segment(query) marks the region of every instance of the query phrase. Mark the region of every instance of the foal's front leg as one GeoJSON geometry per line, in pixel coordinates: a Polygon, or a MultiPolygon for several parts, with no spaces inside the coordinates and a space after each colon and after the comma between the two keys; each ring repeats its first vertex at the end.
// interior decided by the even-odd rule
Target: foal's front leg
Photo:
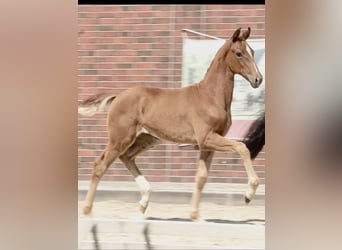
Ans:
{"type": "Polygon", "coordinates": [[[192,197],[192,210],[190,216],[192,220],[198,220],[200,219],[199,214],[199,206],[201,193],[203,189],[207,179],[208,173],[214,153],[213,151],[202,151],[200,152],[200,156],[196,177],[196,185],[195,190],[192,197]]]}
{"type": "Polygon", "coordinates": [[[207,150],[228,151],[232,151],[238,153],[242,159],[248,176],[248,185],[249,187],[245,194],[245,202],[248,203],[252,200],[256,192],[256,190],[259,184],[259,179],[253,167],[252,162],[250,157],[250,153],[248,149],[244,143],[230,140],[215,133],[210,133],[207,137],[205,141],[202,146],[202,148],[207,150]]]}

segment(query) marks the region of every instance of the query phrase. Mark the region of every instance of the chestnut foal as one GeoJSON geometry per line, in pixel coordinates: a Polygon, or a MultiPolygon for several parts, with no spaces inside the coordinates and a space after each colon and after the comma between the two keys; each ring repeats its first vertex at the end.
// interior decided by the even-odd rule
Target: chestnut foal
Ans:
{"type": "Polygon", "coordinates": [[[196,144],[200,150],[200,155],[196,177],[196,186],[192,199],[192,208],[190,216],[192,220],[199,220],[199,206],[201,192],[206,182],[210,165],[215,151],[232,151],[238,153],[242,160],[248,175],[248,188],[245,194],[246,204],[252,200],[259,184],[259,179],[253,167],[249,151],[244,143],[224,138],[231,125],[231,106],[234,83],[234,75],[239,74],[249,81],[253,88],[257,88],[261,83],[263,78],[254,60],[254,51],[246,41],[250,34],[250,28],[242,33],[239,27],[217,52],[203,79],[199,83],[179,89],[166,89],[147,87],[135,87],[124,91],[118,95],[110,93],[99,94],[84,100],[79,108],[79,113],[85,115],[91,115],[104,110],[108,105],[108,127],[109,137],[107,146],[95,162],[89,189],[85,201],[83,212],[87,215],[91,212],[97,186],[106,169],[118,158],[124,163],[135,179],[141,191],[140,209],[143,214],[148,206],[151,187],[138,168],[135,162],[136,156],[163,140],[179,143],[196,144]]]}

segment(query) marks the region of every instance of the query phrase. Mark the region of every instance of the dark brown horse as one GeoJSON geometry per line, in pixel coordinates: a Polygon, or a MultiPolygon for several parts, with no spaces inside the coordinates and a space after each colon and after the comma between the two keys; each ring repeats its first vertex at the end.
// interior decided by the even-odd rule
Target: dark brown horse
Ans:
{"type": "Polygon", "coordinates": [[[232,151],[238,153],[242,159],[248,175],[248,188],[245,195],[245,202],[250,202],[255,194],[260,181],[253,168],[250,153],[244,143],[231,140],[224,137],[231,126],[231,106],[234,84],[234,75],[239,74],[249,81],[253,88],[257,88],[261,83],[263,78],[254,61],[254,52],[246,41],[251,33],[249,29],[240,35],[241,29],[237,29],[234,33],[217,52],[203,79],[199,83],[179,89],[165,89],[146,87],[135,87],[122,92],[117,96],[111,93],[99,94],[84,100],[79,110],[80,114],[91,115],[99,111],[104,111],[108,105],[108,126],[109,138],[107,146],[95,163],[89,189],[85,201],[83,212],[88,215],[91,211],[97,186],[106,169],[118,158],[122,161],[134,177],[141,191],[140,209],[144,213],[148,205],[151,187],[134,162],[137,155],[163,140],[179,143],[197,144],[201,152],[196,177],[196,188],[193,194],[191,217],[194,221],[199,219],[199,205],[201,192],[206,182],[210,165],[215,151],[232,151]]]}
{"type": "Polygon", "coordinates": [[[255,121],[251,124],[246,133],[243,140],[250,152],[251,158],[251,159],[255,159],[264,146],[265,144],[265,111],[263,111],[255,121]]]}

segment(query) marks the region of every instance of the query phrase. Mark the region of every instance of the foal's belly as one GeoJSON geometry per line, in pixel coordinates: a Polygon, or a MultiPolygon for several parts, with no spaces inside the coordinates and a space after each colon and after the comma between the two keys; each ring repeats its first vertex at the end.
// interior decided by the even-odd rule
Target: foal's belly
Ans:
{"type": "Polygon", "coordinates": [[[140,131],[137,133],[146,132],[150,134],[155,137],[160,138],[158,139],[176,143],[197,144],[194,134],[192,130],[193,129],[186,128],[182,128],[176,127],[178,128],[167,127],[165,128],[151,127],[144,125],[140,131]]]}

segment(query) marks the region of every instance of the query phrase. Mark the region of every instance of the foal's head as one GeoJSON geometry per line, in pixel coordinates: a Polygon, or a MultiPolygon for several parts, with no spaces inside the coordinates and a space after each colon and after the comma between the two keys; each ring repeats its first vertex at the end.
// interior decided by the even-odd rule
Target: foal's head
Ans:
{"type": "Polygon", "coordinates": [[[233,73],[238,74],[242,76],[247,80],[248,80],[253,88],[257,88],[261,84],[263,77],[260,72],[254,60],[254,50],[250,47],[246,41],[250,34],[250,29],[248,26],[248,30],[241,34],[241,28],[236,30],[231,38],[231,41],[228,40],[227,43],[232,42],[230,48],[226,54],[224,58],[225,62],[230,69],[233,73]]]}

